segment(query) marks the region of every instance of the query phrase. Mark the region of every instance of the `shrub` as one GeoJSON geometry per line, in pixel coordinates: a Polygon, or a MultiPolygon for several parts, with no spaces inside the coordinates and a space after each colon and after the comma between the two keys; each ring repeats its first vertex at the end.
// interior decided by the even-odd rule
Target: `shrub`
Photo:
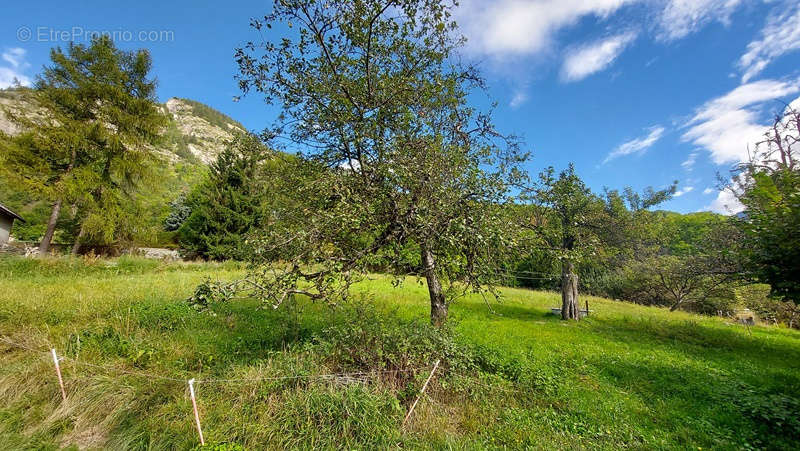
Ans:
{"type": "Polygon", "coordinates": [[[405,321],[399,317],[396,312],[382,312],[372,303],[362,300],[339,308],[333,325],[322,330],[316,338],[318,343],[333,366],[344,371],[397,370],[399,379],[407,379],[401,374],[417,368],[430,366],[435,360],[440,359],[446,362],[458,361],[462,354],[454,338],[454,334],[450,328],[437,328],[422,320],[405,321]]]}

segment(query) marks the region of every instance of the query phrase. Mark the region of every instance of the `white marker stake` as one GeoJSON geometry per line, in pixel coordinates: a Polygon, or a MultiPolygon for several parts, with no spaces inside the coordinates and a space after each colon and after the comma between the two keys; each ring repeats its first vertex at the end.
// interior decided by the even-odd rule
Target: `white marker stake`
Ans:
{"type": "Polygon", "coordinates": [[[201,445],[205,445],[204,439],[201,427],[200,419],[196,401],[195,397],[194,386],[193,386],[195,379],[193,378],[188,381],[191,399],[193,407],[194,415],[197,429],[199,434],[201,445]]]}
{"type": "Polygon", "coordinates": [[[426,380],[418,396],[415,400],[408,412],[401,425],[401,428],[405,424],[410,417],[414,410],[418,402],[426,389],[427,386],[434,374],[441,360],[437,360],[430,374],[426,380]]]}
{"type": "Polygon", "coordinates": [[[61,392],[63,401],[64,400],[65,402],[67,398],[60,369],[59,361],[55,347],[51,351],[56,371],[61,392]]]}

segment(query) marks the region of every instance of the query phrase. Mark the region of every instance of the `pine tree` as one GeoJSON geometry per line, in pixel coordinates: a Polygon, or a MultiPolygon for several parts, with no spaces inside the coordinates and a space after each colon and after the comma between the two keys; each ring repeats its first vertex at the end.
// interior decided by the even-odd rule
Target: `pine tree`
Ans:
{"type": "Polygon", "coordinates": [[[265,174],[266,163],[272,153],[253,135],[240,135],[227,145],[210,167],[208,178],[193,191],[187,200],[191,213],[178,231],[179,242],[187,255],[216,260],[235,259],[241,258],[242,249],[249,232],[262,224],[264,218],[266,189],[265,174]]]}
{"type": "Polygon", "coordinates": [[[152,148],[159,140],[167,119],[156,103],[154,79],[147,78],[151,68],[151,57],[145,49],[133,52],[118,50],[107,35],[92,40],[89,46],[71,43],[65,52],[60,48],[51,49],[51,63],[38,78],[33,91],[36,114],[9,112],[9,116],[24,130],[23,134],[4,142],[6,156],[5,171],[20,187],[52,202],[51,214],[39,248],[42,255],[48,252],[63,204],[70,205],[75,218],[76,252],[82,240],[109,243],[117,239],[136,223],[134,193],[150,175],[158,159],[152,148]]]}

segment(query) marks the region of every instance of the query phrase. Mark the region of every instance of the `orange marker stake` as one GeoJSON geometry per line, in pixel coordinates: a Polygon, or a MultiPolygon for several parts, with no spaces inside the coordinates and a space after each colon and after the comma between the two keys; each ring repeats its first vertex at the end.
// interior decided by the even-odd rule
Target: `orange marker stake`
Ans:
{"type": "Polygon", "coordinates": [[[193,378],[188,381],[191,399],[193,407],[195,420],[197,429],[200,439],[201,445],[205,445],[203,434],[201,427],[200,419],[196,401],[195,397],[194,386],[195,379],[193,378]]]}
{"type": "Polygon", "coordinates": [[[62,375],[60,369],[59,361],[55,347],[51,351],[56,371],[61,392],[63,401],[66,401],[67,398],[64,386],[62,375]]]}

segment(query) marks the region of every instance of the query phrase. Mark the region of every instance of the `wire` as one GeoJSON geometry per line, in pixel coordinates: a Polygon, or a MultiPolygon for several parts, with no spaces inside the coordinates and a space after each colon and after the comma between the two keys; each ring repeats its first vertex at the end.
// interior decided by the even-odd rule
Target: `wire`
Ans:
{"type": "MultiPolygon", "coordinates": [[[[386,370],[363,372],[348,372],[307,375],[275,376],[267,376],[251,378],[207,379],[196,379],[195,383],[236,383],[253,382],[270,380],[313,379],[333,379],[339,377],[353,377],[386,374],[390,374],[416,372],[430,368],[432,366],[428,365],[423,367],[403,369],[386,370]]],[[[121,373],[141,377],[172,381],[177,382],[185,382],[189,379],[182,379],[170,377],[148,372],[129,370],[121,368],[104,365],[99,365],[82,361],[65,356],[59,358],[77,365],[121,373]]],[[[38,350],[12,341],[4,337],[0,337],[0,340],[9,345],[30,351],[44,354],[48,354],[48,351],[38,350]]]]}

